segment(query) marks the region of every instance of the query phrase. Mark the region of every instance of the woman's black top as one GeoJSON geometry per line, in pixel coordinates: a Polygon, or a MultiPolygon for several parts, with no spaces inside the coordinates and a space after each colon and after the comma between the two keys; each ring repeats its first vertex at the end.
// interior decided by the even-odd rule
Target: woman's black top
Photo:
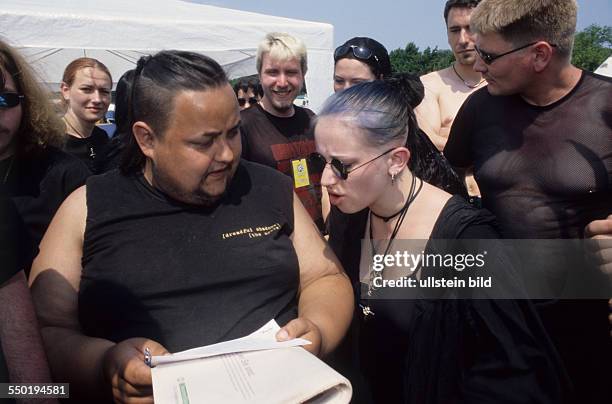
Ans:
{"type": "Polygon", "coordinates": [[[19,258],[24,263],[22,269],[29,273],[31,262],[38,252],[38,246],[51,220],[66,197],[76,189],[85,184],[86,180],[91,174],[85,165],[75,157],[53,147],[48,147],[22,155],[16,155],[0,161],[0,184],[16,206],[19,216],[26,230],[26,236],[19,247],[19,258]]]}
{"type": "Polygon", "coordinates": [[[67,134],[67,139],[64,148],[66,152],[75,156],[85,163],[93,174],[100,174],[109,170],[112,166],[112,160],[115,153],[113,149],[117,147],[115,143],[111,142],[106,132],[100,128],[95,126],[90,136],[86,138],[80,138],[67,134]]]}
{"type": "MultiPolygon", "coordinates": [[[[18,252],[22,245],[25,233],[18,213],[12,201],[7,195],[5,189],[0,187],[0,291],[11,278],[22,269],[24,263],[19,261],[23,255],[18,252]]],[[[0,383],[9,383],[9,373],[6,364],[2,347],[2,342],[0,338],[0,383]]],[[[0,317],[0,322],[7,321],[0,317]]],[[[15,400],[9,400],[10,404],[15,400]]]]}
{"type": "MultiPolygon", "coordinates": [[[[533,402],[560,403],[562,394],[564,375],[555,352],[529,301],[525,300],[459,299],[412,299],[408,300],[367,300],[375,315],[364,317],[358,306],[351,332],[344,344],[344,361],[349,361],[351,365],[342,364],[341,369],[358,369],[356,373],[350,375],[357,391],[354,402],[397,403],[520,403],[533,402]]],[[[486,211],[473,208],[461,197],[455,195],[446,204],[435,224],[426,251],[431,249],[433,239],[489,239],[498,237],[493,216],[486,211]]],[[[330,220],[330,243],[353,282],[358,302],[362,302],[359,284],[359,266],[361,251],[361,239],[365,232],[368,210],[351,215],[346,215],[333,208],[330,220]]]]}

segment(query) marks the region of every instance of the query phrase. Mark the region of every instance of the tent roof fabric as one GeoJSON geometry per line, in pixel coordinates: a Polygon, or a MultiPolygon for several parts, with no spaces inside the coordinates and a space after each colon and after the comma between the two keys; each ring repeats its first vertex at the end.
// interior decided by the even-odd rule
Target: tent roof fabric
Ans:
{"type": "Polygon", "coordinates": [[[190,50],[206,54],[222,64],[231,78],[255,73],[255,59],[257,46],[267,33],[276,31],[289,33],[303,40],[308,48],[308,71],[306,83],[311,103],[315,110],[332,91],[333,59],[333,27],[328,24],[272,16],[174,0],[107,0],[103,2],[88,0],[14,0],[3,5],[0,11],[0,36],[21,50],[38,71],[42,80],[53,88],[58,88],[64,68],[73,59],[83,56],[98,58],[109,67],[115,81],[127,70],[131,69],[141,55],[154,53],[163,49],[190,50]]]}
{"type": "Polygon", "coordinates": [[[609,56],[595,71],[595,73],[610,77],[612,77],[612,56],[609,56]]]}

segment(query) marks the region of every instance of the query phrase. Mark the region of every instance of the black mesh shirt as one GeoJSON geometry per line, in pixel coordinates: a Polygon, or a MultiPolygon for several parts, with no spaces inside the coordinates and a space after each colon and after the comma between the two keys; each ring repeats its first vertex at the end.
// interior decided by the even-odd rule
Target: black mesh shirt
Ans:
{"type": "Polygon", "coordinates": [[[582,77],[573,90],[559,101],[544,107],[529,105],[519,96],[491,96],[485,87],[476,92],[464,103],[455,120],[444,153],[453,166],[464,168],[472,167],[483,197],[483,206],[496,214],[505,238],[581,238],[585,225],[594,220],[606,218],[612,211],[612,79],[583,71],[582,77]]]}
{"type": "MultiPolygon", "coordinates": [[[[473,168],[482,196],[483,206],[496,215],[504,237],[519,239],[556,239],[583,238],[585,226],[592,221],[605,218],[612,213],[612,79],[584,71],[577,85],[564,97],[551,105],[539,107],[528,104],[519,96],[491,96],[486,88],[473,93],[463,105],[454,121],[444,153],[454,167],[473,168]]],[[[609,384],[612,377],[612,344],[609,333],[607,300],[595,300],[552,300],[535,302],[540,316],[563,361],[572,381],[575,393],[572,403],[612,403],[612,389],[609,384]]],[[[568,251],[559,255],[540,253],[537,257],[544,267],[560,269],[567,261],[581,258],[568,251]]],[[[582,265],[574,265],[574,271],[583,271],[582,265]]]]}

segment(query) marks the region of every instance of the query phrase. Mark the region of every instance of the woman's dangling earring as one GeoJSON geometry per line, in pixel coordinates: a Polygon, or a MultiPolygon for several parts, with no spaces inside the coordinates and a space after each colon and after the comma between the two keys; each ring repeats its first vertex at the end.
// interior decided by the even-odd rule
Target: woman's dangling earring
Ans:
{"type": "Polygon", "coordinates": [[[395,182],[396,173],[392,173],[391,176],[391,182],[393,186],[395,182]]]}

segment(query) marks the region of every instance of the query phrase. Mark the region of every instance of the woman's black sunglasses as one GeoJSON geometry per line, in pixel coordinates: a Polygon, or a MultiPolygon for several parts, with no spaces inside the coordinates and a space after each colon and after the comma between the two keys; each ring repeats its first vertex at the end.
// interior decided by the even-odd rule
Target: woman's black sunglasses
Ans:
{"type": "Polygon", "coordinates": [[[248,101],[251,106],[252,105],[257,103],[258,102],[256,98],[254,97],[250,97],[247,99],[243,98],[238,98],[238,102],[241,107],[245,105],[248,99],[248,101]]]}
{"type": "Polygon", "coordinates": [[[334,61],[337,61],[344,56],[351,50],[355,58],[366,61],[372,59],[374,59],[377,64],[379,64],[379,58],[369,49],[361,46],[353,45],[344,45],[337,47],[334,53],[334,61]]]}
{"type": "Polygon", "coordinates": [[[16,93],[8,92],[4,92],[6,93],[0,93],[0,108],[11,108],[15,107],[20,104],[20,103],[24,97],[23,95],[20,95],[16,93]]]}
{"type": "Polygon", "coordinates": [[[315,152],[311,153],[308,157],[308,161],[309,167],[313,169],[316,172],[322,172],[327,164],[330,164],[332,170],[336,176],[344,180],[348,179],[348,174],[374,161],[396,149],[397,148],[392,148],[366,162],[361,164],[354,168],[350,169],[341,161],[335,158],[334,158],[328,163],[323,156],[319,153],[315,152]]]}

